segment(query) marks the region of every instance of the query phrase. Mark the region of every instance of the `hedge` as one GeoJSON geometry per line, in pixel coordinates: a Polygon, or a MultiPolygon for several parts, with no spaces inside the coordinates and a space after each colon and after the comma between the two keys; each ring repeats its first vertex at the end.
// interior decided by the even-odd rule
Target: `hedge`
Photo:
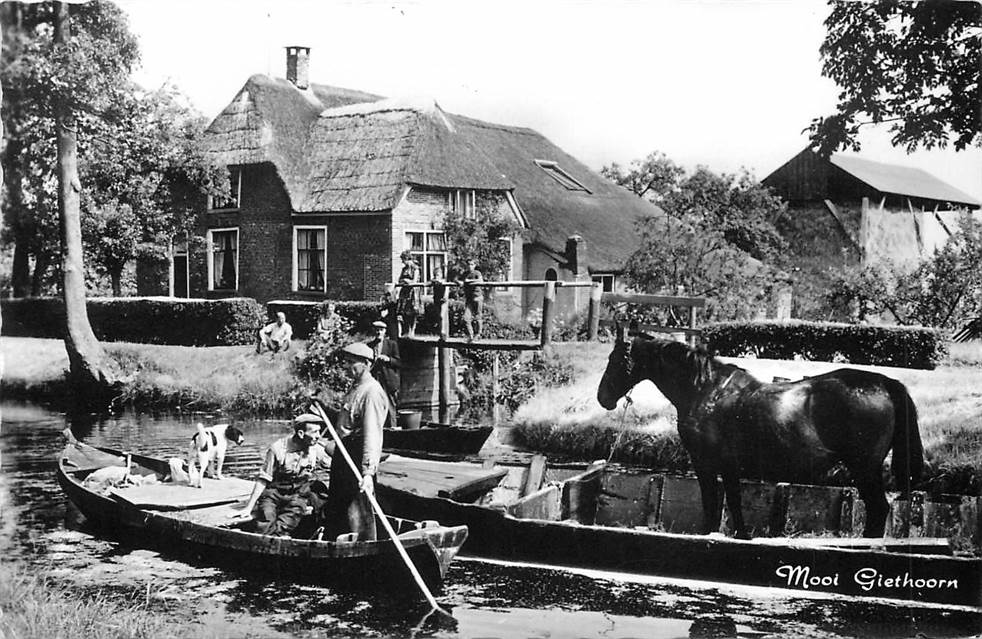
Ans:
{"type": "Polygon", "coordinates": [[[939,329],[903,326],[879,326],[797,321],[756,321],[752,322],[726,322],[710,324],[701,327],[703,341],[708,350],[718,355],[735,357],[750,356],[771,359],[791,359],[798,358],[817,361],[843,361],[848,363],[928,369],[934,369],[947,355],[947,342],[945,334],[939,329]]]}
{"type": "MultiPolygon", "coordinates": [[[[253,298],[231,298],[215,300],[159,298],[88,298],[87,309],[90,323],[97,338],[104,341],[122,341],[140,343],[203,346],[250,344],[255,342],[257,329],[262,326],[264,318],[262,306],[253,298]]],[[[53,338],[62,339],[65,331],[64,304],[60,298],[27,298],[3,300],[1,304],[3,316],[3,334],[13,336],[53,338]]]]}
{"type": "Polygon", "coordinates": [[[371,333],[371,324],[382,316],[383,304],[379,302],[355,301],[335,301],[327,300],[319,302],[303,301],[274,300],[267,303],[266,308],[269,321],[273,319],[277,312],[283,312],[292,328],[294,337],[298,339],[306,339],[310,337],[323,310],[327,305],[333,303],[335,307],[335,313],[351,322],[353,331],[364,333],[371,333]]]}

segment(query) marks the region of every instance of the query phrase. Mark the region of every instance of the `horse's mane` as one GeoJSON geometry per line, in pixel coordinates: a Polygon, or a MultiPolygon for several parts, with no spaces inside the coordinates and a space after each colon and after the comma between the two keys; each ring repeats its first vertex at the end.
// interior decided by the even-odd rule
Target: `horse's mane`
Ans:
{"type": "Polygon", "coordinates": [[[718,370],[728,368],[744,370],[722,362],[701,347],[693,347],[681,342],[644,336],[640,336],[633,341],[632,350],[637,349],[635,357],[643,353],[649,357],[660,357],[670,360],[680,368],[680,372],[686,375],[693,386],[698,387],[713,381],[718,370]]]}

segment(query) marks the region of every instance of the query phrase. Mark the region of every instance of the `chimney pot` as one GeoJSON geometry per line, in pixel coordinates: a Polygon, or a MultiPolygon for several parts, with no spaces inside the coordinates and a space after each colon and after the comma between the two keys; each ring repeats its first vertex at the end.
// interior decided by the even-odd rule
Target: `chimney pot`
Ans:
{"type": "Polygon", "coordinates": [[[309,57],[310,47],[298,46],[289,46],[285,48],[287,53],[286,66],[286,79],[295,85],[299,89],[307,89],[309,85],[308,71],[309,73],[309,57]]]}

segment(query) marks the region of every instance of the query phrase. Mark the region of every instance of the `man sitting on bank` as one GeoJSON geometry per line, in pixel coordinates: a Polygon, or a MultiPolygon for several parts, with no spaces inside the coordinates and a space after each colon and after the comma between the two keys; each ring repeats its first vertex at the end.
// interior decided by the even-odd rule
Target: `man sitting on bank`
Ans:
{"type": "Polygon", "coordinates": [[[261,353],[264,346],[269,350],[275,353],[281,350],[285,351],[289,349],[292,336],[292,328],[290,324],[286,322],[285,312],[277,312],[275,321],[265,326],[259,331],[256,352],[261,353]]]}
{"type": "Polygon", "coordinates": [[[255,525],[255,531],[262,534],[287,536],[298,526],[310,503],[311,484],[316,478],[315,473],[319,470],[328,470],[331,464],[329,453],[320,442],[324,421],[312,414],[301,414],[294,421],[294,433],[273,441],[267,450],[252,493],[243,511],[251,514],[255,525]]]}

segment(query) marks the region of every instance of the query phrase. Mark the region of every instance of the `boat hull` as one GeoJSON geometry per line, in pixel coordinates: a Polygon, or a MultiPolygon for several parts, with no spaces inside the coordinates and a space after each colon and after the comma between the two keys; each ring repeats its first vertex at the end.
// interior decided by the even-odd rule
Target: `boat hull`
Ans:
{"type": "MultiPolygon", "coordinates": [[[[71,502],[94,526],[120,540],[141,547],[148,547],[189,558],[198,563],[229,567],[241,572],[259,574],[267,578],[341,585],[345,587],[418,596],[418,588],[392,541],[340,543],[275,537],[199,523],[193,520],[193,511],[151,511],[93,491],[85,487],[64,463],[59,463],[58,482],[71,502]]],[[[440,590],[449,565],[466,538],[467,528],[432,526],[403,534],[409,522],[397,522],[403,525],[399,538],[424,581],[431,590],[440,590]]],[[[134,461],[159,473],[162,460],[134,455],[134,461]]]]}
{"type": "Polygon", "coordinates": [[[377,492],[386,511],[411,519],[430,518],[452,525],[466,525],[472,533],[461,552],[473,556],[569,567],[589,568],[647,575],[832,593],[861,597],[874,597],[982,607],[982,560],[949,556],[839,548],[785,540],[738,540],[718,535],[696,535],[665,533],[652,530],[581,524],[570,520],[557,521],[516,517],[503,510],[456,501],[442,497],[416,494],[387,485],[383,477],[377,492]]]}
{"type": "Polygon", "coordinates": [[[393,429],[386,429],[383,438],[385,448],[389,450],[422,451],[433,453],[460,455],[469,455],[478,453],[494,429],[489,426],[460,427],[446,426],[424,426],[420,428],[407,430],[393,429]]]}

